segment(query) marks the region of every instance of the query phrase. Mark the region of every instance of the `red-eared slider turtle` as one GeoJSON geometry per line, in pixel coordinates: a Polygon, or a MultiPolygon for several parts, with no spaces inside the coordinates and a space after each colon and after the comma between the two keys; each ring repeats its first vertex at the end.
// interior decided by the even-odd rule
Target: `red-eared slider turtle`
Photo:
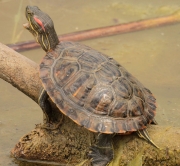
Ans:
{"type": "Polygon", "coordinates": [[[146,126],[152,122],[155,122],[154,118],[156,110],[156,100],[153,96],[150,90],[146,88],[117,62],[112,58],[89,47],[78,43],[66,41],[59,41],[56,32],[55,33],[53,22],[48,15],[35,6],[27,6],[26,11],[26,16],[28,23],[24,25],[35,37],[38,42],[46,53],[45,57],[43,58],[39,68],[40,76],[44,89],[39,98],[39,104],[46,115],[47,115],[49,111],[47,106],[48,102],[47,98],[50,97],[62,113],[72,119],[76,123],[93,132],[98,132],[98,141],[96,145],[92,146],[89,155],[94,166],[103,166],[108,164],[113,158],[112,136],[116,134],[120,134],[136,132],[154,145],[151,139],[150,139],[146,130],[146,126]]]}

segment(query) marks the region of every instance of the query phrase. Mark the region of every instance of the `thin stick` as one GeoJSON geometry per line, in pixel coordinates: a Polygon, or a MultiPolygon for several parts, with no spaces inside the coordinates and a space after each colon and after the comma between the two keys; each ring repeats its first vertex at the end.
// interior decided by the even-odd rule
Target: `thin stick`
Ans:
{"type": "MultiPolygon", "coordinates": [[[[178,23],[180,22],[180,10],[179,10],[174,13],[168,16],[151,19],[136,21],[138,22],[133,22],[124,24],[120,24],[113,26],[104,27],[87,30],[77,32],[61,35],[59,35],[59,40],[62,41],[79,41],[91,39],[95,38],[102,37],[119,34],[123,33],[132,32],[136,31],[143,30],[156,27],[178,23]]],[[[16,51],[23,51],[37,48],[40,46],[34,41],[28,41],[30,42],[25,42],[14,44],[10,44],[6,45],[8,46],[16,51]]]]}

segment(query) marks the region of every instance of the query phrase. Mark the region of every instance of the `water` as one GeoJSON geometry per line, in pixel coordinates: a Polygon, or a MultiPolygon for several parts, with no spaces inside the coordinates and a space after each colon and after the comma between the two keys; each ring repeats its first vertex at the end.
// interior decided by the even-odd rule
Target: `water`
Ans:
{"type": "MultiPolygon", "coordinates": [[[[81,42],[111,56],[119,62],[131,73],[136,77],[147,87],[153,92],[157,99],[158,105],[157,114],[156,118],[160,125],[173,126],[180,126],[179,120],[180,118],[180,35],[180,24],[168,26],[153,29],[120,35],[81,42]]],[[[49,1],[27,0],[0,0],[0,42],[5,43],[3,44],[32,40],[32,35],[23,28],[22,24],[27,22],[24,13],[26,5],[36,5],[49,14],[54,21],[57,33],[62,34],[92,28],[113,25],[119,23],[123,23],[141,19],[153,18],[170,14],[180,8],[180,0],[175,0],[171,1],[167,0],[162,0],[158,1],[154,0],[150,2],[146,0],[142,1],[126,0],[126,3],[122,0],[101,1],[93,0],[68,0],[58,0],[60,1],[52,0],[50,4],[49,1]]],[[[13,158],[10,158],[10,151],[22,136],[26,134],[36,126],[34,125],[42,122],[42,113],[37,104],[9,84],[0,79],[0,165],[4,166],[15,166],[20,165],[13,162],[13,158]]],[[[38,63],[45,53],[40,49],[21,53],[38,63]]]]}

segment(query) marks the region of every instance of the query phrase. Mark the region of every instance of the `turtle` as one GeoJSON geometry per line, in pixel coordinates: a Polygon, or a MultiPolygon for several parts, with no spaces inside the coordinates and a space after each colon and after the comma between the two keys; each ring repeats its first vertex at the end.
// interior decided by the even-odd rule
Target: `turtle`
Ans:
{"type": "Polygon", "coordinates": [[[127,134],[135,132],[139,135],[158,148],[154,142],[150,138],[147,130],[147,126],[152,123],[157,124],[154,118],[156,111],[156,100],[152,92],[148,89],[133,76],[121,65],[117,61],[101,52],[95,50],[90,47],[77,42],[65,41],[59,41],[58,37],[54,28],[53,22],[49,15],[40,10],[37,6],[27,6],[25,12],[28,23],[24,24],[24,27],[31,32],[46,54],[39,65],[39,74],[43,87],[43,89],[39,96],[39,104],[46,116],[48,115],[50,107],[48,105],[48,98],[50,98],[56,105],[59,110],[66,116],[67,116],[78,125],[82,126],[90,131],[98,133],[96,144],[91,146],[88,155],[93,166],[104,166],[110,163],[114,156],[112,137],[118,134],[127,134]]]}

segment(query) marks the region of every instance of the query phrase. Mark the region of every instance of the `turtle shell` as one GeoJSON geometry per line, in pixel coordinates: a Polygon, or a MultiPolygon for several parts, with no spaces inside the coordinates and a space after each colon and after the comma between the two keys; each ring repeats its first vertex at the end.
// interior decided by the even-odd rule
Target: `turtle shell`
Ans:
{"type": "Polygon", "coordinates": [[[117,62],[113,59],[87,46],[78,43],[70,42],[60,42],[54,50],[47,53],[40,65],[40,78],[46,91],[50,97],[57,106],[61,112],[70,118],[79,125],[83,126],[91,131],[105,133],[109,134],[114,133],[123,133],[135,131],[145,128],[151,122],[154,117],[156,109],[156,100],[150,91],[146,88],[135,78],[129,73],[117,62]]]}

